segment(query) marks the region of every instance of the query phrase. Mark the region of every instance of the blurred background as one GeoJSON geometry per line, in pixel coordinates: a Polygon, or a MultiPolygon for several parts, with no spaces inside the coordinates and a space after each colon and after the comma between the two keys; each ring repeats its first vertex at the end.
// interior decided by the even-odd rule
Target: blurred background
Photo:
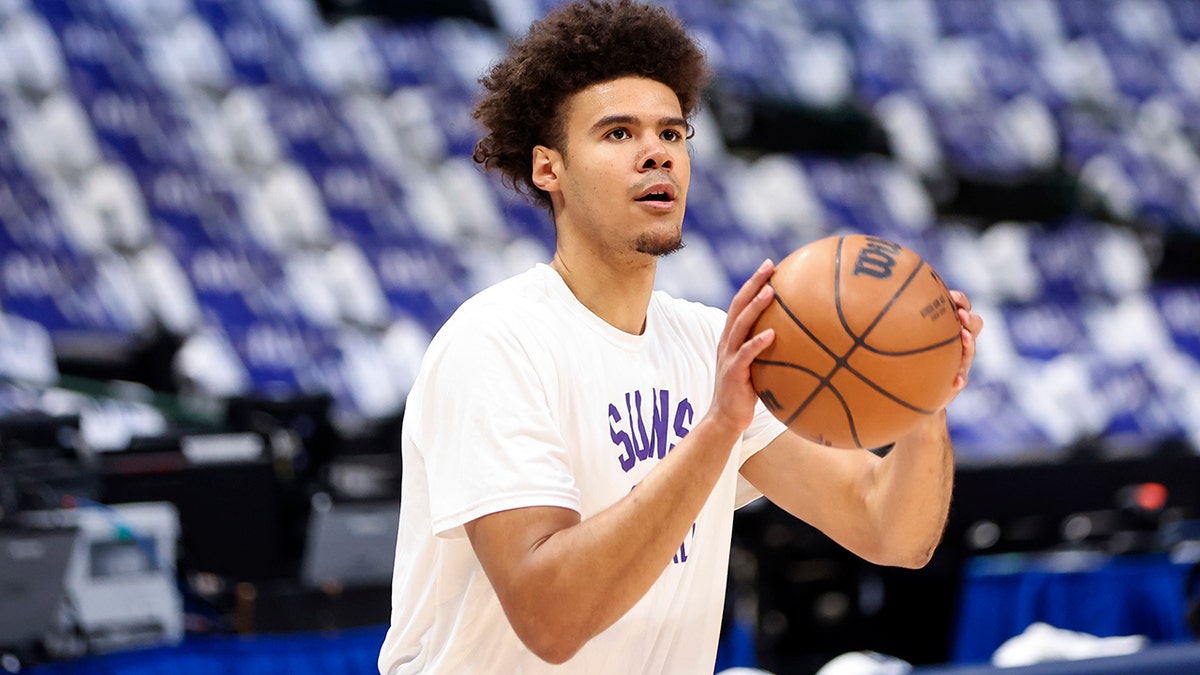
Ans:
{"type": "MultiPolygon", "coordinates": [[[[171,658],[171,671],[210,672],[214,650],[269,672],[370,672],[387,617],[399,482],[398,435],[405,397],[429,338],[462,300],[489,284],[552,257],[552,222],[473,165],[475,80],[511,39],[557,3],[545,0],[410,2],[371,0],[0,0],[0,616],[1,667],[58,673],[100,662],[114,671],[171,658]]],[[[738,513],[721,663],[808,674],[844,651],[875,650],[917,665],[981,663],[1035,620],[1100,636],[1142,634],[1154,645],[1194,641],[1191,574],[1200,537],[1200,3],[1176,0],[664,0],[704,45],[717,76],[696,120],[685,250],[661,262],[659,287],[722,308],[759,263],[831,234],[858,232],[887,237],[919,252],[953,287],[966,291],[987,323],[969,386],[949,409],[959,479],[944,544],[924,571],[871,567],[762,502],[738,513]]]]}

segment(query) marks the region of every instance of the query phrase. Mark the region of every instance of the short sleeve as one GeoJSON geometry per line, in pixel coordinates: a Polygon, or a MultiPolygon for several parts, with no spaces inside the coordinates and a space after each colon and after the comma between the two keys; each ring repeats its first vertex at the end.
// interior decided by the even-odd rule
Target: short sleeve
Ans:
{"type": "MultiPolygon", "coordinates": [[[[748,459],[768,445],[788,428],[781,422],[759,401],[756,406],[754,419],[743,435],[739,465],[744,464],[748,459]]],[[[739,474],[735,508],[740,508],[763,496],[761,492],[739,474]]]]}
{"type": "Polygon", "coordinates": [[[415,406],[413,441],[424,459],[433,534],[451,538],[466,536],[461,526],[479,517],[499,511],[530,506],[556,506],[580,511],[580,497],[569,458],[527,346],[515,332],[498,322],[477,321],[474,326],[460,327],[427,356],[427,370],[418,381],[419,397],[409,399],[415,406]]]}

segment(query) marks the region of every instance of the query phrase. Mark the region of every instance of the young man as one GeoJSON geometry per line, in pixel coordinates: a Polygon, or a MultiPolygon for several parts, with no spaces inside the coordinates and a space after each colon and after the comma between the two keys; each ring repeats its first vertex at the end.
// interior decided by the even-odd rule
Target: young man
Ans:
{"type": "MultiPolygon", "coordinates": [[[[943,411],[898,442],[884,460],[871,453],[820,447],[786,431],[756,400],[748,365],[774,338],[770,331],[751,336],[750,327],[772,299],[769,260],[737,292],[727,313],[653,292],[657,259],[681,247],[681,226],[689,182],[688,125],[706,78],[703,56],[678,22],[659,9],[624,0],[611,5],[588,2],[559,9],[534,27],[482,81],[487,91],[476,113],[488,131],[475,157],[552,211],[557,233],[555,259],[482,292],[464,304],[432,341],[407,403],[402,435],[404,474],[391,625],[378,662],[383,675],[422,673],[712,673],[717,645],[734,509],[761,494],[874,563],[918,567],[928,560],[942,533],[951,490],[953,462],[943,411]]],[[[964,387],[981,321],[957,293],[964,354],[953,394],[964,387]]]]}

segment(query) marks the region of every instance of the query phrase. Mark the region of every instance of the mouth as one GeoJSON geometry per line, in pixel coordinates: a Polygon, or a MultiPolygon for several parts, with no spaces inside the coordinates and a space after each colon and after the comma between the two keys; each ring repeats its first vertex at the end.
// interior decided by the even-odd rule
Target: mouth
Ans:
{"type": "Polygon", "coordinates": [[[640,203],[661,206],[667,206],[672,205],[675,201],[676,196],[675,187],[669,183],[657,183],[646,188],[633,200],[640,203]]]}

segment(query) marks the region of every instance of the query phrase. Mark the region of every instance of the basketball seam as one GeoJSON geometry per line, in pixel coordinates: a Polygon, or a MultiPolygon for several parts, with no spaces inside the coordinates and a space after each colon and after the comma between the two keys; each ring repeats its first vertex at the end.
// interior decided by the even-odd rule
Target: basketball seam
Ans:
{"type": "MultiPolygon", "coordinates": [[[[789,425],[800,415],[815,396],[819,393],[822,388],[827,387],[841,399],[840,391],[831,384],[832,377],[839,368],[835,367],[828,377],[821,377],[817,372],[790,362],[756,359],[755,363],[768,366],[778,366],[790,368],[811,374],[818,379],[819,384],[789,417],[785,423],[789,425]]],[[[840,365],[840,367],[877,392],[901,406],[916,412],[928,415],[933,414],[935,410],[922,408],[906,401],[881,387],[848,364],[840,365]]],[[[849,419],[852,427],[853,427],[853,420],[849,419]]]]}
{"type": "Polygon", "coordinates": [[[934,350],[948,345],[961,340],[960,334],[955,334],[954,336],[933,344],[909,350],[896,351],[882,350],[866,344],[862,345],[863,349],[871,353],[883,356],[908,356],[922,353],[934,350]]]}
{"type": "MultiPolygon", "coordinates": [[[[780,362],[776,365],[783,365],[800,370],[810,372],[818,379],[818,385],[787,419],[784,423],[789,426],[804,410],[823,388],[827,387],[841,400],[841,395],[830,383],[830,378],[839,366],[836,366],[829,376],[823,377],[819,376],[816,371],[812,371],[797,365],[784,362],[780,362]]],[[[778,303],[793,324],[806,334],[816,345],[837,362],[838,358],[832,350],[828,347],[799,320],[777,293],[774,293],[773,301],[778,303]]],[[[847,409],[847,418],[856,446],[861,447],[852,417],[847,409]]],[[[862,374],[854,373],[861,379],[871,384],[862,374]]],[[[755,359],[759,363],[767,363],[765,360],[755,359]]],[[[847,366],[848,370],[854,371],[847,366]]]]}
{"type": "Polygon", "coordinates": [[[865,341],[870,332],[875,328],[892,307],[896,299],[905,291],[917,274],[925,265],[924,260],[920,260],[918,264],[913,270],[864,331],[861,336],[856,336],[851,330],[844,316],[841,303],[840,291],[841,241],[839,241],[838,252],[836,261],[834,286],[835,306],[844,331],[855,340],[855,345],[845,354],[846,359],[858,346],[866,346],[865,341]]]}

